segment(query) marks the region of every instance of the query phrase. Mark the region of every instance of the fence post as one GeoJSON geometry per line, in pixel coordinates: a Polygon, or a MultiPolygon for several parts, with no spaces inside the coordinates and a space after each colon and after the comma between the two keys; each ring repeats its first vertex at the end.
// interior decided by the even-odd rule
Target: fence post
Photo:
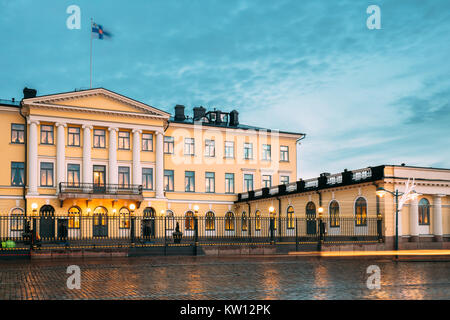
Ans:
{"type": "Polygon", "coordinates": [[[194,243],[195,241],[194,248],[194,255],[196,256],[198,252],[198,219],[197,215],[195,215],[194,220],[194,243]]]}
{"type": "Polygon", "coordinates": [[[382,242],[383,240],[382,223],[382,217],[381,213],[378,213],[377,218],[377,230],[378,238],[378,242],[382,242]]]}
{"type": "Polygon", "coordinates": [[[319,215],[318,222],[319,235],[318,242],[318,251],[321,251],[323,242],[324,230],[323,230],[324,228],[321,215],[319,215]]]}
{"type": "Polygon", "coordinates": [[[134,246],[135,240],[135,221],[136,217],[134,215],[132,216],[131,217],[131,226],[130,235],[131,245],[134,246]]]}
{"type": "Polygon", "coordinates": [[[299,218],[295,218],[295,235],[296,247],[296,251],[298,251],[298,223],[297,219],[299,218]]]}
{"type": "Polygon", "coordinates": [[[166,218],[167,218],[165,214],[164,217],[164,255],[167,255],[167,222],[166,218]]]}
{"type": "Polygon", "coordinates": [[[270,237],[271,245],[274,245],[275,241],[274,243],[274,218],[271,214],[270,221],[270,237]]]}

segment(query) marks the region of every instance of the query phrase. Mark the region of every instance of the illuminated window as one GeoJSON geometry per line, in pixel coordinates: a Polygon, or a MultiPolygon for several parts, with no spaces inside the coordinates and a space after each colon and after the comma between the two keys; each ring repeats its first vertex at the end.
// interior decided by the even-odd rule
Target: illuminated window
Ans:
{"type": "Polygon", "coordinates": [[[105,130],[101,129],[94,129],[93,132],[93,147],[96,148],[105,148],[106,142],[106,134],[105,130]]]}
{"type": "Polygon", "coordinates": [[[150,133],[143,133],[142,136],[142,150],[145,151],[153,151],[153,135],[150,133]]]}
{"type": "Polygon", "coordinates": [[[356,200],[355,205],[355,216],[356,220],[355,222],[356,226],[367,226],[367,203],[365,199],[361,197],[360,197],[356,200]]]}
{"type": "Polygon", "coordinates": [[[14,186],[23,186],[24,184],[24,162],[11,162],[11,185],[14,186]]]}
{"type": "Polygon", "coordinates": [[[294,208],[291,206],[289,206],[287,210],[287,229],[294,229],[295,225],[294,212],[294,208]]]}
{"type": "Polygon", "coordinates": [[[329,207],[330,223],[330,227],[338,227],[340,226],[339,213],[339,209],[340,211],[339,205],[337,201],[334,200],[330,203],[329,207]]]}
{"type": "Polygon", "coordinates": [[[428,200],[424,198],[422,198],[419,203],[419,225],[430,225],[430,204],[428,200]]]}
{"type": "Polygon", "coordinates": [[[118,149],[123,150],[130,150],[130,132],[126,131],[119,131],[118,136],[118,149]]]}
{"type": "Polygon", "coordinates": [[[40,167],[40,186],[43,187],[53,187],[53,163],[47,162],[41,162],[40,167]]]}
{"type": "Polygon", "coordinates": [[[261,213],[258,209],[255,213],[255,229],[256,231],[260,231],[261,229],[261,213]]]}
{"type": "Polygon", "coordinates": [[[242,211],[241,223],[242,227],[242,231],[247,231],[248,229],[247,213],[244,211],[243,213],[242,211]]]}
{"type": "Polygon", "coordinates": [[[80,146],[80,128],[78,127],[68,127],[68,146],[80,146]]]}
{"type": "Polygon", "coordinates": [[[80,165],[78,164],[68,164],[67,171],[67,179],[68,185],[74,187],[79,186],[80,180],[80,165]]]}
{"type": "Polygon", "coordinates": [[[191,211],[187,211],[185,215],[185,230],[194,230],[194,213],[191,211]]]}
{"type": "Polygon", "coordinates": [[[43,144],[54,144],[54,129],[53,125],[41,125],[41,139],[40,143],[43,144]]]}
{"type": "Polygon", "coordinates": [[[148,190],[152,190],[153,188],[153,168],[142,168],[142,183],[143,189],[148,190]]]}
{"type": "Polygon", "coordinates": [[[174,191],[174,170],[164,170],[164,191],[174,191]]]}
{"type": "Polygon", "coordinates": [[[174,138],[169,136],[164,136],[164,153],[167,154],[173,154],[174,152],[174,138]]]}
{"type": "Polygon", "coordinates": [[[130,227],[130,213],[128,209],[124,207],[120,209],[119,214],[119,228],[122,229],[129,229],[130,227]]]}
{"type": "Polygon", "coordinates": [[[206,214],[205,224],[205,228],[208,232],[209,231],[215,230],[215,216],[213,212],[212,211],[208,211],[206,214]]]}
{"type": "Polygon", "coordinates": [[[80,227],[80,216],[81,212],[80,208],[74,206],[70,208],[69,207],[68,214],[69,218],[68,223],[68,228],[71,229],[79,229],[80,227]]]}
{"type": "Polygon", "coordinates": [[[235,229],[235,221],[233,212],[227,212],[225,216],[225,230],[228,231],[234,231],[235,229]]]}
{"type": "Polygon", "coordinates": [[[18,144],[23,144],[24,142],[24,129],[26,127],[22,124],[11,124],[11,143],[18,144]]]}
{"type": "Polygon", "coordinates": [[[14,208],[11,212],[11,226],[10,224],[11,231],[23,231],[24,229],[24,210],[20,208],[14,208]]]}
{"type": "Polygon", "coordinates": [[[195,192],[195,172],[193,171],[185,171],[185,191],[188,192],[195,192]]]}

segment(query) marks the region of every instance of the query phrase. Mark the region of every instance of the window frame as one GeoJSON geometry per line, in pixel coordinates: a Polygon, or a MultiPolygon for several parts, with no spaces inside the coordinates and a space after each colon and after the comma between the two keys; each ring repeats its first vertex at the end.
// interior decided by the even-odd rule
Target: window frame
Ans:
{"type": "Polygon", "coordinates": [[[40,173],[39,177],[40,187],[54,187],[54,167],[55,167],[53,162],[49,162],[44,161],[40,162],[40,168],[39,173],[40,173]],[[43,169],[46,173],[46,182],[47,184],[43,184],[42,181],[43,177],[42,175],[43,169]],[[44,164],[46,165],[51,164],[51,168],[42,168],[43,163],[44,164]],[[51,178],[52,185],[49,184],[48,183],[49,178],[50,176],[51,178]],[[49,171],[51,174],[49,177],[49,171]]]}
{"type": "Polygon", "coordinates": [[[262,178],[263,189],[264,188],[271,188],[272,186],[272,175],[268,174],[263,174],[261,178],[262,178]],[[266,183],[267,181],[269,182],[269,186],[266,185],[266,183]],[[266,180],[264,179],[266,178],[269,177],[269,178],[270,179],[266,180]]]}
{"type": "Polygon", "coordinates": [[[430,226],[430,207],[431,207],[429,199],[423,198],[418,202],[418,222],[419,226],[430,226]],[[427,221],[428,222],[423,222],[424,220],[424,215],[427,221]],[[426,210],[425,212],[423,211],[426,210]],[[422,201],[422,205],[421,203],[422,201]]]}
{"type": "Polygon", "coordinates": [[[244,142],[244,153],[243,157],[244,155],[244,160],[253,160],[253,143],[249,142],[244,142]],[[246,154],[247,156],[246,151],[249,150],[250,152],[250,154],[247,158],[246,154]],[[250,146],[249,148],[246,146],[250,146]]]}
{"type": "Polygon", "coordinates": [[[362,227],[366,227],[367,225],[368,205],[367,201],[364,197],[360,196],[355,200],[354,206],[355,226],[362,227]],[[363,199],[364,203],[364,206],[361,204],[363,199]],[[361,209],[361,210],[361,212],[358,212],[358,209],[361,209]],[[362,208],[366,208],[363,212],[362,208]],[[357,203],[360,202],[359,204],[357,203]],[[357,217],[360,216],[359,218],[357,217]]]}
{"type": "Polygon", "coordinates": [[[130,132],[128,131],[120,131],[119,129],[118,134],[118,150],[130,150],[130,132]],[[126,141],[127,146],[124,146],[124,145],[126,141]],[[124,133],[125,135],[124,137],[123,135],[124,133]],[[122,137],[121,135],[122,134],[122,137]]]}
{"type": "Polygon", "coordinates": [[[19,187],[23,187],[24,186],[25,172],[25,163],[23,162],[12,161],[11,164],[11,186],[19,187]],[[13,170],[20,170],[19,173],[19,174],[21,178],[21,183],[19,184],[14,184],[13,182],[16,175],[14,171],[13,173],[13,170]],[[22,167],[13,167],[13,165],[18,165],[16,164],[21,164],[22,167]]]}
{"type": "Polygon", "coordinates": [[[174,154],[174,137],[172,136],[164,136],[163,143],[163,150],[164,154],[174,154]],[[166,145],[167,147],[167,152],[166,149],[166,145]]]}
{"type": "Polygon", "coordinates": [[[25,142],[25,124],[11,123],[11,143],[14,144],[24,144],[25,142]],[[13,135],[15,131],[18,138],[20,137],[19,133],[23,134],[22,135],[22,141],[16,142],[13,139],[13,135]],[[14,126],[20,126],[23,128],[21,129],[15,129],[14,126]]]}
{"type": "Polygon", "coordinates": [[[80,147],[81,145],[81,129],[80,127],[72,126],[68,126],[67,129],[67,146],[72,147],[80,147]],[[70,143],[71,137],[73,137],[75,142],[75,137],[78,137],[78,144],[72,144],[70,143]],[[74,133],[72,132],[70,132],[71,129],[76,129],[79,131],[74,133]]]}
{"type": "Polygon", "coordinates": [[[247,192],[255,190],[254,189],[254,174],[250,173],[244,173],[243,178],[244,185],[243,192],[247,192]],[[246,179],[246,176],[251,176],[251,189],[248,188],[248,179],[246,179]]]}
{"type": "Polygon", "coordinates": [[[131,184],[130,169],[130,167],[126,166],[118,166],[117,171],[118,169],[118,187],[124,189],[130,188],[131,184]],[[120,182],[121,178],[121,174],[125,180],[126,177],[127,183],[122,183],[120,182]],[[121,171],[122,169],[122,173],[121,171]]]}
{"type": "Polygon", "coordinates": [[[186,137],[185,139],[184,137],[184,155],[187,156],[195,156],[195,139],[190,137],[186,137]],[[186,152],[189,151],[189,153],[186,152]],[[186,149],[188,148],[189,150],[186,149]]]}
{"type": "Polygon", "coordinates": [[[141,140],[142,147],[142,151],[147,152],[153,152],[153,135],[154,134],[146,132],[148,133],[142,133],[141,140]],[[144,148],[144,146],[148,146],[147,147],[147,149],[144,148]],[[150,148],[148,148],[149,147],[150,145],[150,148]],[[149,143],[150,142],[152,143],[149,143]]]}
{"type": "Polygon", "coordinates": [[[40,127],[40,144],[43,145],[54,145],[54,125],[45,124],[41,124],[40,127]],[[45,137],[47,138],[47,142],[43,141],[44,134],[45,132],[45,137]],[[51,138],[51,143],[49,142],[48,141],[49,135],[51,138]],[[51,130],[42,130],[45,128],[51,128],[51,130]]]}
{"type": "Polygon", "coordinates": [[[93,148],[104,149],[106,148],[106,130],[104,129],[93,129],[93,148]],[[96,146],[96,138],[98,137],[99,146],[96,146]],[[101,132],[103,133],[102,135],[96,134],[96,130],[97,132],[101,132]],[[104,139],[101,139],[102,138],[104,139]],[[102,142],[104,143],[101,143],[102,142]]]}
{"type": "Polygon", "coordinates": [[[271,144],[263,144],[262,147],[262,160],[267,161],[271,161],[271,144]],[[267,155],[268,153],[268,158],[266,157],[267,155]]]}
{"type": "Polygon", "coordinates": [[[214,157],[216,156],[215,151],[215,140],[210,139],[206,139],[205,142],[205,151],[204,156],[207,157],[214,157]],[[212,155],[211,152],[211,146],[212,148],[212,155]]]}
{"type": "Polygon", "coordinates": [[[195,171],[191,171],[187,170],[185,172],[185,192],[187,192],[191,193],[195,192],[195,171]],[[191,186],[192,186],[192,190],[190,190],[191,188],[188,190],[188,185],[191,186]],[[189,176],[188,174],[189,172],[189,176]]]}
{"type": "Polygon", "coordinates": [[[330,228],[339,228],[340,226],[340,206],[337,200],[333,199],[329,204],[329,220],[330,218],[329,224],[330,228]],[[332,207],[335,203],[337,205],[333,207],[332,207]]]}
{"type": "Polygon", "coordinates": [[[141,171],[142,177],[142,186],[143,190],[153,190],[153,168],[147,167],[143,167],[141,171]],[[150,176],[150,180],[151,188],[148,188],[148,178],[145,178],[144,180],[144,176],[150,176]],[[150,173],[144,173],[144,170],[149,170],[150,173]],[[144,185],[144,181],[146,182],[144,185]]]}
{"type": "MultiPolygon", "coordinates": [[[[80,186],[81,178],[81,165],[77,163],[68,163],[67,166],[67,182],[68,186],[75,187],[80,186]],[[75,179],[72,181],[74,182],[70,182],[71,172],[77,172],[77,174],[78,182],[75,182],[75,179]],[[76,166],[78,170],[71,170],[70,166],[76,166]]],[[[72,177],[75,178],[75,177],[75,175],[72,177]]]]}
{"type": "Polygon", "coordinates": [[[215,193],[215,172],[205,172],[205,192],[208,193],[215,193]],[[212,174],[212,177],[208,177],[208,174],[212,174]],[[211,179],[212,181],[212,191],[211,188],[211,179]],[[210,188],[208,190],[208,183],[209,181],[209,186],[210,188]]]}
{"type": "Polygon", "coordinates": [[[234,153],[235,146],[234,141],[225,141],[224,144],[224,158],[230,159],[234,159],[235,158],[234,153]],[[227,150],[231,148],[232,151],[232,155],[230,157],[227,151],[227,150]],[[231,147],[228,145],[226,144],[231,144],[231,147]]]}
{"type": "Polygon", "coordinates": [[[286,226],[288,230],[296,229],[295,228],[295,211],[293,206],[291,205],[289,205],[286,210],[286,214],[287,220],[286,219],[287,226],[286,226]]]}
{"type": "Polygon", "coordinates": [[[280,148],[280,162],[289,162],[289,146],[283,145],[281,145],[280,148]],[[283,159],[282,155],[286,154],[284,155],[286,155],[286,159],[283,159]],[[288,150],[283,150],[282,148],[284,147],[288,150]]]}
{"type": "Polygon", "coordinates": [[[166,169],[164,169],[164,191],[174,191],[174,170],[166,169]],[[166,186],[171,186],[171,188],[166,188],[166,186]],[[166,185],[166,178],[167,176],[167,181],[168,183],[166,185]],[[171,174],[168,174],[169,173],[171,174]]]}

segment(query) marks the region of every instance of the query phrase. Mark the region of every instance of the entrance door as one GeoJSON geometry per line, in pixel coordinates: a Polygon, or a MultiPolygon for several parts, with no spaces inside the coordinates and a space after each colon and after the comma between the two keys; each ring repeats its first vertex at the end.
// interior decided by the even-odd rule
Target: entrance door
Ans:
{"type": "Polygon", "coordinates": [[[306,217],[307,221],[306,222],[307,234],[310,235],[314,235],[317,233],[316,220],[316,208],[314,203],[313,202],[309,202],[306,207],[306,217]]]}
{"type": "Polygon", "coordinates": [[[106,167],[103,165],[94,165],[93,168],[93,189],[94,193],[105,193],[106,189],[105,181],[106,167]]]}
{"type": "Polygon", "coordinates": [[[55,236],[54,212],[54,208],[50,205],[45,205],[41,207],[40,212],[39,233],[40,237],[42,240],[46,240],[53,239],[55,236]]]}
{"type": "Polygon", "coordinates": [[[144,239],[154,238],[155,236],[155,211],[152,207],[148,207],[144,209],[144,215],[142,227],[142,234],[144,239]]]}
{"type": "Polygon", "coordinates": [[[103,207],[98,207],[94,210],[93,217],[93,237],[107,237],[108,235],[108,223],[107,212],[105,208],[103,207]]]}

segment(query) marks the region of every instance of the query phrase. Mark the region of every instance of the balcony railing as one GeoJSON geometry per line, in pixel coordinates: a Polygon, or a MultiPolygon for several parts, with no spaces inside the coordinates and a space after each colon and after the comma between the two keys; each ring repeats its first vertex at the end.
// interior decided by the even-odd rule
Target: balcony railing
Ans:
{"type": "Polygon", "coordinates": [[[75,183],[61,182],[59,185],[59,194],[93,194],[116,195],[142,195],[142,185],[124,184],[106,184],[84,183],[75,183]]]}

